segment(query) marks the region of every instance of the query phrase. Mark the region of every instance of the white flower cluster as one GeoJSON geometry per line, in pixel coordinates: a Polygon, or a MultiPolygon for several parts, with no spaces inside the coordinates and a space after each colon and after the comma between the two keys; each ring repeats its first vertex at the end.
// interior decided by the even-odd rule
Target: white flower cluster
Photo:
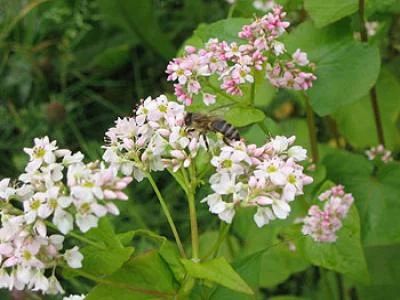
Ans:
{"type": "Polygon", "coordinates": [[[260,228],[274,218],[283,219],[287,218],[291,209],[289,203],[294,200],[297,195],[303,194],[303,186],[311,183],[313,179],[303,173],[303,167],[297,163],[306,159],[306,150],[299,146],[292,146],[296,137],[287,138],[282,136],[277,136],[262,146],[248,145],[241,141],[235,142],[228,146],[223,147],[218,155],[213,157],[211,162],[216,168],[216,173],[210,177],[209,181],[214,192],[201,201],[208,203],[210,212],[218,215],[221,220],[230,224],[235,214],[235,208],[239,206],[244,207],[258,207],[253,219],[260,228]]]}
{"type": "Polygon", "coordinates": [[[119,177],[115,168],[106,166],[102,163],[96,162],[85,164],[83,160],[84,156],[81,152],[73,153],[69,150],[57,148],[56,141],[49,142],[48,137],[34,139],[34,148],[25,148],[24,150],[30,157],[30,161],[19,179],[23,184],[17,191],[18,199],[23,202],[25,220],[29,224],[35,224],[49,218],[64,235],[73,229],[74,219],[78,228],[83,232],[97,226],[98,218],[110,213],[116,215],[120,212],[111,199],[127,200],[127,196],[122,191],[132,181],[131,177],[119,177]]]}
{"type": "Polygon", "coordinates": [[[335,242],[337,238],[336,232],[342,227],[342,221],[346,216],[354,200],[352,194],[345,193],[343,185],[337,185],[326,191],[319,196],[319,201],[325,201],[323,209],[316,205],[311,206],[306,217],[304,218],[302,231],[304,235],[310,235],[312,239],[318,242],[329,243],[335,242]]]}
{"type": "Polygon", "coordinates": [[[56,234],[48,235],[46,222],[51,223],[63,234],[70,232],[74,226],[74,221],[79,229],[83,232],[97,226],[98,218],[109,213],[118,214],[118,208],[109,200],[116,199],[126,200],[127,196],[122,191],[133,178],[128,177],[118,178],[117,170],[96,162],[87,164],[82,162],[84,156],[80,153],[74,153],[65,149],[58,149],[55,141],[50,141],[48,137],[34,139],[34,147],[23,149],[31,157],[23,173],[19,178],[19,182],[14,186],[10,186],[10,179],[4,179],[0,181],[0,200],[1,216],[0,239],[0,287],[21,290],[26,288],[35,291],[52,294],[63,293],[63,289],[55,276],[55,269],[58,265],[67,263],[71,268],[80,268],[83,257],[78,247],[63,251],[64,236],[56,234]]]}
{"type": "Polygon", "coordinates": [[[393,160],[392,153],[390,150],[384,149],[386,148],[382,145],[378,145],[378,146],[370,148],[369,150],[365,151],[366,154],[369,160],[374,160],[377,158],[381,160],[382,162],[387,163],[393,160]]]}
{"type": "Polygon", "coordinates": [[[205,147],[203,137],[197,132],[190,132],[184,127],[185,107],[175,102],[169,101],[166,96],[162,95],[154,99],[150,98],[145,99],[137,108],[133,117],[129,117],[118,119],[115,123],[115,127],[109,129],[106,134],[107,145],[103,147],[106,149],[103,159],[126,175],[133,175],[137,181],[141,181],[145,175],[146,172],[159,171],[170,168],[175,172],[183,167],[186,168],[191,164],[192,160],[197,154],[200,147],[205,147]]]}
{"type": "Polygon", "coordinates": [[[83,257],[78,247],[63,251],[63,246],[64,236],[55,234],[48,236],[45,224],[42,222],[37,222],[33,225],[27,222],[24,215],[19,214],[11,207],[4,207],[1,213],[0,244],[0,260],[1,264],[0,271],[0,288],[4,288],[22,290],[26,288],[35,291],[41,291],[46,294],[55,294],[64,292],[59,282],[55,276],[55,268],[60,264],[66,263],[72,268],[80,268],[83,257]]]}

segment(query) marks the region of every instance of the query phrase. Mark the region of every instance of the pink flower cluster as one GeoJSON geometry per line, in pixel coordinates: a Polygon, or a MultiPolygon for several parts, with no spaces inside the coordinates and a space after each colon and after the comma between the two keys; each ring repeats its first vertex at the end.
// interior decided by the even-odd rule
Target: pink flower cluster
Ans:
{"type": "Polygon", "coordinates": [[[392,153],[390,150],[385,149],[383,145],[378,145],[377,147],[373,147],[365,152],[368,157],[369,160],[373,160],[377,158],[379,158],[382,162],[387,163],[393,160],[392,153]]]}
{"type": "Polygon", "coordinates": [[[220,88],[230,95],[243,95],[243,85],[254,83],[254,71],[263,71],[267,79],[276,87],[303,90],[310,88],[316,77],[312,72],[306,71],[314,68],[307,58],[307,54],[298,49],[288,61],[282,54],[286,53],[285,45],[276,39],[283,34],[289,26],[289,22],[283,20],[286,14],[280,6],[275,6],[272,11],[249,25],[245,25],[237,35],[244,40],[242,45],[235,42],[230,43],[216,39],[210,39],[202,49],[197,49],[192,46],[186,46],[183,57],[172,59],[167,68],[168,80],[175,82],[175,94],[180,101],[187,105],[191,104],[195,95],[201,94],[203,100],[206,105],[214,104],[216,100],[216,94],[205,91],[204,87],[211,84],[210,81],[214,78],[220,82],[220,88]]]}
{"type": "Polygon", "coordinates": [[[343,185],[337,185],[326,191],[319,196],[320,201],[324,201],[325,203],[323,209],[316,205],[311,206],[306,217],[303,219],[304,224],[302,229],[303,235],[310,235],[312,239],[318,242],[329,243],[335,242],[337,238],[336,232],[342,227],[342,221],[346,216],[354,200],[352,194],[345,193],[343,185]]]}
{"type": "Polygon", "coordinates": [[[295,137],[288,138],[281,136],[277,136],[259,148],[255,144],[247,145],[241,141],[235,142],[228,146],[222,147],[219,154],[212,158],[211,163],[216,169],[216,173],[210,177],[209,181],[214,192],[201,201],[208,203],[210,212],[218,215],[221,220],[231,224],[237,207],[257,207],[257,211],[253,219],[260,228],[276,218],[281,219],[287,218],[291,210],[289,203],[294,200],[297,195],[303,194],[303,186],[312,183],[313,179],[303,173],[303,167],[297,163],[306,159],[306,150],[299,146],[292,146],[295,137]]]}
{"type": "Polygon", "coordinates": [[[149,97],[138,106],[133,117],[129,117],[117,120],[114,127],[109,129],[106,134],[106,139],[107,143],[104,147],[106,150],[102,158],[125,175],[133,175],[137,181],[141,181],[147,172],[156,171],[160,171],[170,167],[175,172],[181,168],[185,168],[189,167],[193,159],[197,154],[199,147],[205,147],[203,137],[197,132],[188,132],[184,126],[185,107],[175,102],[170,101],[163,95],[153,99],[149,97]]]}
{"type": "Polygon", "coordinates": [[[79,251],[78,246],[62,252],[63,246],[64,236],[54,234],[47,237],[45,224],[38,223],[33,226],[27,223],[23,215],[11,215],[4,209],[1,214],[2,218],[2,226],[0,230],[0,251],[1,257],[0,280],[0,288],[4,288],[22,290],[26,288],[35,291],[41,291],[47,294],[56,294],[64,292],[59,282],[55,276],[55,268],[61,263],[66,263],[72,268],[80,268],[83,257],[79,251]]]}
{"type": "Polygon", "coordinates": [[[62,234],[66,234],[72,230],[75,222],[78,228],[83,232],[97,226],[98,218],[110,213],[118,214],[118,208],[110,200],[115,199],[126,200],[127,196],[122,191],[133,178],[127,177],[118,177],[116,169],[111,168],[97,162],[86,164],[82,162],[84,156],[80,153],[74,153],[65,149],[58,149],[56,142],[45,138],[35,138],[33,147],[24,149],[30,158],[23,174],[19,176],[19,181],[12,185],[10,179],[4,179],[0,181],[0,200],[1,216],[0,239],[0,287],[19,290],[26,289],[51,294],[64,293],[63,289],[55,276],[55,268],[61,264],[67,264],[72,268],[80,268],[83,257],[78,247],[67,250],[63,250],[64,235],[59,234],[48,235],[47,222],[52,223],[62,234]]]}

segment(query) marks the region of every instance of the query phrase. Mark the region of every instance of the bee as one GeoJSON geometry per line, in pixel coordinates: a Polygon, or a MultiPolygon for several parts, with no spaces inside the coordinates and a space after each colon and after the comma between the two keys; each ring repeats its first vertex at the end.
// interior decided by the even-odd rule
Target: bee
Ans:
{"type": "Polygon", "coordinates": [[[229,144],[229,141],[236,141],[240,140],[240,136],[239,132],[235,127],[224,120],[220,118],[199,113],[187,113],[184,120],[185,124],[189,131],[198,130],[201,134],[205,135],[206,132],[209,131],[217,132],[223,135],[225,143],[229,144]]]}

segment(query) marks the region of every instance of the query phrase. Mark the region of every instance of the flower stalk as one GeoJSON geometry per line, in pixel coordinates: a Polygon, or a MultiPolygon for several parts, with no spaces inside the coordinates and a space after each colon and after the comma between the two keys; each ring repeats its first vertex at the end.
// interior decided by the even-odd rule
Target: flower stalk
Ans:
{"type": "Polygon", "coordinates": [[[312,159],[315,164],[319,161],[319,156],[317,138],[317,132],[315,122],[315,118],[314,113],[310,104],[308,96],[304,94],[304,97],[306,108],[307,124],[309,133],[309,137],[311,148],[312,159]]]}
{"type": "MultiPolygon", "coordinates": [[[[378,99],[376,87],[376,83],[371,89],[369,95],[370,93],[370,99],[373,112],[377,134],[378,141],[381,145],[385,146],[385,142],[382,122],[378,103],[378,99]]],[[[365,0],[359,0],[359,7],[360,25],[360,29],[361,41],[368,44],[368,34],[366,26],[365,9],[365,0]]]]}
{"type": "Polygon", "coordinates": [[[167,219],[169,225],[173,234],[179,251],[182,257],[186,258],[187,257],[181,240],[178,232],[175,225],[174,221],[167,205],[158,187],[150,173],[147,173],[146,176],[152,187],[159,201],[163,211],[167,219]]]}

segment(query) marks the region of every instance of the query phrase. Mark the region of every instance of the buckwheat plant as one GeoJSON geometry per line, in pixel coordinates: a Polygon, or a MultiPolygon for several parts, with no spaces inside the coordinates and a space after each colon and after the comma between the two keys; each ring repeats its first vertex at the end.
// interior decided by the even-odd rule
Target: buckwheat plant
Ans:
{"type": "Polygon", "coordinates": [[[172,59],[167,68],[168,80],[175,82],[175,94],[180,101],[187,105],[191,104],[195,95],[202,95],[203,102],[207,105],[215,104],[216,94],[202,91],[203,85],[209,84],[211,79],[216,79],[220,84],[219,88],[229,95],[243,95],[242,86],[254,82],[254,75],[256,71],[262,72],[272,85],[276,87],[297,90],[306,90],[310,88],[316,77],[313,73],[314,65],[310,63],[305,52],[298,49],[291,56],[286,50],[284,43],[278,40],[291,24],[283,19],[286,15],[281,6],[274,6],[273,11],[260,18],[256,18],[251,24],[243,26],[242,30],[238,34],[244,43],[220,41],[216,39],[210,39],[203,48],[198,49],[189,45],[185,47],[184,56],[172,59]]]}
{"type": "MultiPolygon", "coordinates": [[[[201,47],[186,46],[182,57],[174,58],[167,66],[168,81],[174,82],[174,95],[143,99],[130,116],[116,119],[114,126],[106,130],[102,160],[87,163],[82,153],[58,148],[57,143],[46,137],[35,139],[33,147],[23,149],[30,157],[24,171],[15,181],[7,178],[0,181],[0,288],[37,291],[43,294],[62,294],[69,286],[62,286],[56,276],[61,268],[75,269],[75,274],[96,282],[97,286],[87,295],[70,295],[63,300],[98,299],[99,295],[111,298],[129,299],[125,293],[140,294],[159,299],[189,299],[192,291],[203,293],[203,288],[193,288],[197,284],[212,282],[242,293],[253,294],[252,290],[223,257],[215,258],[239,210],[250,212],[252,217],[246,225],[251,233],[264,234],[263,230],[258,228],[273,222],[277,227],[270,225],[272,240],[282,240],[286,245],[285,260],[303,246],[281,235],[291,225],[300,239],[309,234],[314,241],[333,245],[354,200],[352,194],[345,193],[343,186],[338,185],[319,195],[323,208],[315,204],[309,208],[307,216],[302,219],[302,232],[288,219],[295,214],[294,201],[302,207],[320,180],[308,187],[314,180],[307,172],[319,170],[317,139],[312,108],[305,93],[317,78],[314,74],[315,66],[300,49],[290,54],[280,39],[290,25],[285,19],[286,14],[280,6],[272,6],[273,1],[255,1],[271,8],[270,12],[246,25],[237,34],[241,42],[231,42],[212,38],[201,47]],[[271,135],[263,122],[264,112],[254,107],[255,74],[259,74],[275,87],[298,91],[304,98],[313,157],[312,168],[303,168],[307,161],[307,149],[295,144],[296,136],[271,135]],[[108,227],[103,233],[99,219],[107,215],[119,215],[119,210],[115,202],[129,200],[124,190],[134,179],[137,183],[148,180],[159,202],[175,240],[176,246],[163,237],[146,229],[133,230],[119,236],[108,227]],[[212,132],[210,126],[200,129],[191,127],[184,122],[189,113],[201,111],[195,106],[189,106],[198,98],[207,106],[219,103],[221,95],[232,99],[239,115],[244,111],[263,117],[252,124],[261,128],[265,137],[261,144],[250,143],[244,137],[235,141],[227,139],[221,132],[212,132]],[[191,248],[182,240],[169,206],[153,177],[154,172],[164,172],[180,186],[187,201],[191,248]],[[218,216],[207,216],[220,224],[220,232],[207,254],[201,254],[197,208],[218,216]],[[133,255],[133,238],[141,234],[160,245],[157,250],[133,255]],[[87,237],[98,231],[104,239],[98,249],[96,241],[87,237]],[[147,289],[148,284],[166,278],[158,287],[163,291],[147,289]],[[70,243],[70,237],[88,245],[84,250],[70,243]],[[109,296],[109,290],[116,293],[109,296]]],[[[385,162],[390,160],[390,153],[381,146],[366,152],[371,160],[378,156],[385,162]]],[[[308,261],[324,267],[327,259],[322,252],[320,261],[308,261]]],[[[262,259],[268,247],[254,256],[254,250],[250,259],[262,259]]],[[[263,235],[256,248],[266,247],[263,235]]],[[[221,121],[224,129],[233,130],[230,125],[221,121]]],[[[361,246],[351,248],[360,252],[361,246]]],[[[212,288],[218,296],[219,290],[212,288]]],[[[329,264],[327,268],[337,269],[329,264]]]]}
{"type": "Polygon", "coordinates": [[[64,249],[63,243],[66,235],[72,231],[75,225],[83,233],[96,226],[99,218],[109,213],[117,215],[119,211],[112,199],[127,200],[127,196],[122,191],[132,179],[126,176],[119,177],[115,168],[106,166],[103,162],[83,163],[84,156],[80,152],[74,153],[66,149],[59,149],[54,141],[50,141],[48,137],[34,139],[34,147],[23,149],[29,156],[29,161],[25,168],[25,172],[14,183],[9,179],[0,180],[1,219],[0,240],[1,266],[0,271],[0,287],[19,290],[28,289],[48,294],[55,294],[65,292],[55,275],[56,267],[61,266],[68,266],[72,268],[81,268],[83,257],[77,246],[70,249],[64,249]],[[48,234],[53,231],[60,232],[48,234]]]}
{"type": "Polygon", "coordinates": [[[319,195],[319,200],[325,203],[322,209],[316,205],[311,206],[306,217],[303,219],[304,224],[302,230],[303,234],[311,236],[315,241],[325,243],[332,243],[336,241],[337,237],[336,233],[342,226],[343,219],[346,217],[351,206],[354,201],[352,194],[345,193],[343,185],[337,185],[319,195]]]}

